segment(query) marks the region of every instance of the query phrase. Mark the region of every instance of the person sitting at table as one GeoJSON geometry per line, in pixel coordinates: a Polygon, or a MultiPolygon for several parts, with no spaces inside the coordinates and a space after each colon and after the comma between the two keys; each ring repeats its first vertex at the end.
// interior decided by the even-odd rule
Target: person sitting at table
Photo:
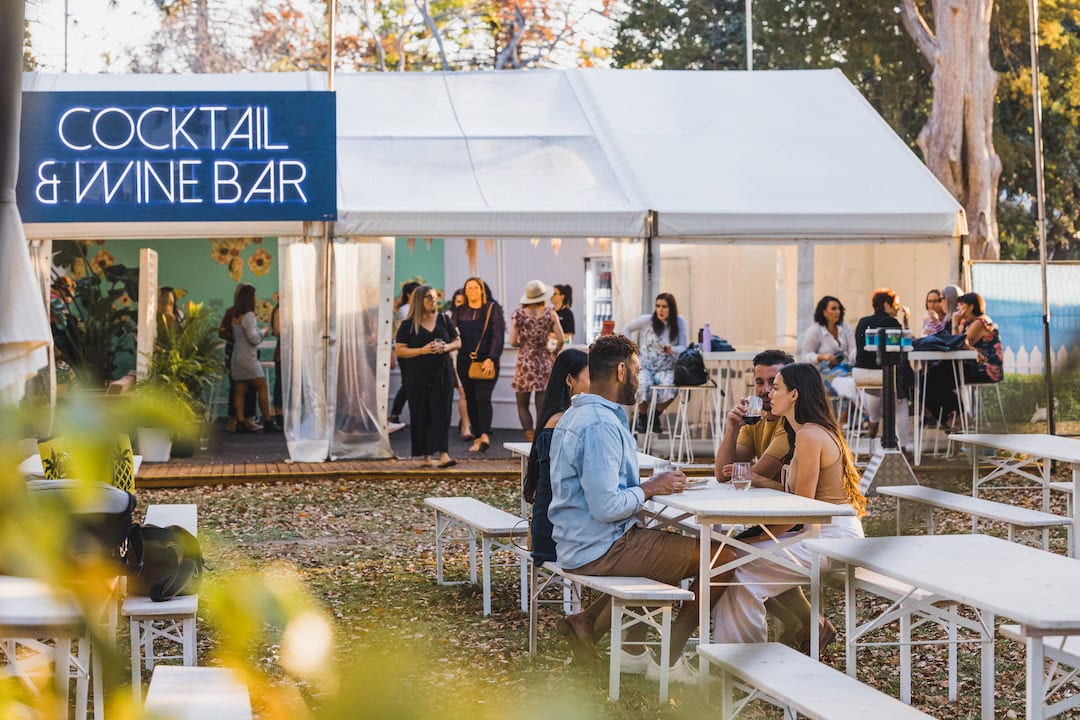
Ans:
{"type": "MultiPolygon", "coordinates": [[[[698,676],[683,659],[683,647],[698,624],[699,546],[696,538],[638,525],[637,516],[645,501],[653,496],[683,492],[687,479],[681,471],[668,471],[640,481],[636,447],[622,405],[632,404],[638,383],[639,358],[637,345],[622,334],[599,337],[589,351],[590,392],[574,396],[568,409],[553,431],[550,454],[552,500],[548,509],[559,560],[563,568],[586,575],[645,577],[674,585],[693,577],[694,600],[684,602],[671,627],[671,681],[693,683],[698,676]]],[[[610,627],[611,601],[602,595],[583,611],[560,619],[557,630],[567,638],[578,661],[588,661],[596,656],[595,644],[610,627]]],[[[730,562],[735,556],[731,548],[714,545],[713,564],[730,562]]],[[[646,674],[657,675],[659,669],[652,660],[646,674]]],[[[712,581],[725,582],[731,574],[721,574],[712,581]]]]}
{"type": "Polygon", "coordinates": [[[533,506],[530,525],[530,545],[534,562],[540,563],[557,560],[556,546],[552,536],[552,526],[547,514],[551,499],[550,462],[549,452],[554,429],[571,403],[573,397],[589,390],[588,353],[575,349],[567,349],[558,355],[554,362],[544,394],[544,402],[537,419],[538,430],[535,435],[528,459],[523,488],[524,499],[533,506]]]}
{"type": "MultiPolygon", "coordinates": [[[[985,301],[980,294],[972,292],[959,296],[957,315],[960,333],[965,335],[964,348],[976,350],[978,354],[977,360],[964,360],[962,371],[965,383],[997,383],[1003,379],[1003,353],[998,326],[985,313],[985,301]]],[[[958,425],[959,404],[952,363],[942,362],[928,370],[926,388],[926,409],[935,418],[946,418],[945,427],[954,428],[958,425]]]]}
{"type": "MultiPolygon", "coordinates": [[[[820,373],[815,366],[807,363],[797,363],[781,367],[771,393],[772,413],[783,418],[785,430],[794,449],[788,477],[792,492],[805,497],[854,508],[856,516],[837,516],[819,528],[821,538],[863,537],[861,518],[865,511],[866,500],[859,490],[860,476],[829,403],[820,373]]],[[[805,582],[805,574],[766,559],[756,559],[735,569],[731,585],[714,587],[721,596],[715,611],[716,642],[758,643],[767,641],[765,601],[805,582]]],[[[811,566],[811,553],[798,541],[781,552],[807,569],[811,566]]],[[[823,645],[835,637],[835,628],[823,617],[818,620],[819,636],[823,645]]],[[[790,525],[770,525],[769,531],[780,541],[797,531],[790,525]]],[[[810,622],[804,622],[799,634],[808,647],[810,622]]],[[[808,621],[810,609],[808,602],[799,615],[808,621]]]]}
{"type": "MultiPolygon", "coordinates": [[[[883,371],[877,364],[876,352],[865,350],[866,331],[871,328],[907,328],[911,310],[901,304],[897,292],[887,288],[880,288],[872,293],[871,300],[874,313],[859,320],[855,329],[856,357],[852,375],[857,386],[872,386],[876,389],[864,392],[862,406],[868,417],[867,435],[871,438],[877,436],[881,415],[881,386],[883,382],[883,371]]],[[[908,401],[913,385],[913,374],[905,359],[896,370],[896,435],[901,444],[910,447],[910,427],[908,401]]]]}
{"type": "Polygon", "coordinates": [[[925,300],[925,307],[926,311],[922,327],[922,337],[933,335],[946,328],[950,324],[947,321],[944,309],[942,294],[938,289],[931,289],[927,294],[925,300]]]}
{"type": "MultiPolygon", "coordinates": [[[[775,378],[782,367],[794,362],[792,355],[780,350],[765,350],[753,358],[755,394],[762,400],[763,416],[754,425],[744,424],[746,405],[745,399],[729,411],[724,433],[715,460],[715,476],[719,481],[730,480],[734,462],[752,462],[752,485],[786,491],[780,479],[783,466],[791,460],[788,437],[780,417],[772,414],[770,396],[775,378]]],[[[801,588],[797,587],[765,602],[768,612],[780,620],[787,631],[779,640],[790,645],[796,644],[802,623],[798,613],[807,602],[801,588]]]]}
{"type": "Polygon", "coordinates": [[[838,396],[854,400],[856,396],[855,382],[851,377],[851,366],[856,354],[855,338],[851,327],[844,322],[845,308],[838,298],[826,295],[819,300],[814,313],[814,324],[804,333],[800,346],[799,360],[817,364],[826,382],[826,388],[830,396],[838,396]]]}

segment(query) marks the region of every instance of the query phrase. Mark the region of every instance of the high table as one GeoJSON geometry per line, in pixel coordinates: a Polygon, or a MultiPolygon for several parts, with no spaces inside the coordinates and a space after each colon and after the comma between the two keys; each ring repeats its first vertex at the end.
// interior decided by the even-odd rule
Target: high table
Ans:
{"type": "Polygon", "coordinates": [[[915,350],[908,353],[908,359],[912,363],[915,374],[914,403],[914,464],[919,465],[921,461],[923,434],[923,420],[928,372],[928,363],[939,361],[951,363],[955,383],[959,394],[961,427],[963,431],[967,431],[965,396],[966,385],[964,379],[962,362],[977,359],[978,353],[974,350],[942,351],[923,351],[915,350]]]}
{"type": "MultiPolygon", "coordinates": [[[[972,495],[978,497],[980,487],[989,481],[1010,474],[1038,483],[1042,489],[1044,511],[1049,512],[1051,460],[1068,463],[1072,471],[1073,497],[1080,491],[1080,440],[1045,434],[961,434],[951,434],[949,440],[968,445],[985,447],[1010,453],[1010,457],[1004,460],[994,460],[992,469],[980,477],[978,453],[972,452],[972,495]],[[1022,468],[1034,458],[1040,474],[1034,474],[1022,468]]],[[[1076,538],[1080,536],[1080,513],[1076,512],[1074,504],[1072,524],[1069,528],[1068,553],[1070,557],[1076,558],[1076,538]]]]}
{"type": "Polygon", "coordinates": [[[817,535],[819,524],[828,523],[835,517],[855,514],[853,509],[762,487],[736,491],[730,483],[718,483],[712,478],[702,487],[671,495],[656,495],[650,499],[659,505],[681,511],[688,517],[692,516],[699,527],[699,576],[701,580],[699,594],[699,634],[701,645],[709,642],[712,611],[710,601],[712,578],[754,560],[764,559],[795,570],[813,581],[810,570],[796,562],[790,555],[777,552],[792,544],[817,535]],[[735,525],[749,526],[770,524],[805,524],[806,531],[786,538],[778,539],[766,530],[774,542],[753,544],[734,538],[735,525]],[[730,562],[711,569],[711,539],[744,553],[730,562]],[[727,534],[713,530],[718,525],[732,525],[727,534]]]}
{"type": "MultiPolygon", "coordinates": [[[[1026,718],[1033,720],[1044,719],[1043,635],[1080,635],[1080,564],[1067,558],[986,535],[939,535],[862,538],[816,539],[806,541],[806,547],[817,553],[812,564],[812,614],[819,612],[821,557],[845,563],[846,629],[855,626],[854,567],[863,567],[972,608],[979,617],[981,653],[981,710],[984,720],[994,719],[994,617],[1005,616],[1019,622],[1027,649],[1026,718]]],[[[847,643],[847,673],[855,676],[854,643],[847,643]]],[[[812,647],[812,657],[816,657],[817,647],[812,647]]]]}

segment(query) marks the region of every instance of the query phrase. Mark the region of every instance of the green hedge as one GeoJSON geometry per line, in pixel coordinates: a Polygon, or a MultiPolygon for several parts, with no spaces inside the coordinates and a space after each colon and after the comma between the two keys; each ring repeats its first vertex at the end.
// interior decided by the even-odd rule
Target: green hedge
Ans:
{"type": "MultiPolygon", "coordinates": [[[[1027,375],[1007,374],[1000,385],[1001,395],[1008,422],[1029,422],[1037,405],[1042,407],[1046,406],[1046,385],[1043,375],[1027,375]]],[[[1055,378],[1054,392],[1057,403],[1057,413],[1056,418],[1060,421],[1073,421],[1080,420],[1080,377],[1073,376],[1055,378]]],[[[982,390],[985,409],[996,416],[996,409],[991,406],[996,400],[990,387],[986,387],[982,390]]]]}

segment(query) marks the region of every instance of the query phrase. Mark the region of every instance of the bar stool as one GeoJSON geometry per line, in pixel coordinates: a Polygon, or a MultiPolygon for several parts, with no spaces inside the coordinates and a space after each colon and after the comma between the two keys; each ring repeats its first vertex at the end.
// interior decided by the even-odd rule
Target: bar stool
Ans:
{"type": "Polygon", "coordinates": [[[970,382],[966,383],[971,393],[971,403],[974,426],[973,432],[978,434],[980,430],[981,418],[986,409],[982,397],[984,388],[992,386],[996,394],[997,402],[1004,433],[1009,433],[1001,391],[1001,383],[983,382],[970,382]]]}
{"type": "MultiPolygon", "coordinates": [[[[676,410],[674,420],[669,422],[668,432],[669,438],[669,459],[679,464],[690,464],[694,461],[690,416],[690,398],[693,391],[706,391],[714,395],[718,389],[714,382],[710,381],[704,384],[693,386],[655,385],[650,388],[650,397],[643,453],[649,454],[653,436],[653,422],[659,391],[676,391],[676,410]]],[[[714,398],[710,397],[707,402],[703,403],[701,411],[714,441],[718,436],[716,405],[714,398]]],[[[634,422],[636,427],[639,409],[635,406],[634,422]]]]}
{"type": "MultiPolygon", "coordinates": [[[[864,400],[868,392],[875,391],[880,393],[882,386],[880,382],[861,382],[856,381],[856,396],[853,411],[849,411],[848,424],[846,428],[846,441],[852,453],[854,462],[858,465],[860,453],[860,442],[862,438],[862,424],[864,416],[864,400]]],[[[867,453],[868,459],[873,453],[873,439],[869,438],[867,453]]]]}

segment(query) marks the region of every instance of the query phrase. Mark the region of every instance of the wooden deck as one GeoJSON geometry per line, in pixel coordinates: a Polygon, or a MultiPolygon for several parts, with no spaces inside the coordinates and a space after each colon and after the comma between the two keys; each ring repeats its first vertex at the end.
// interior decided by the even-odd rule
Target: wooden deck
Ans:
{"type": "Polygon", "coordinates": [[[460,459],[455,467],[437,470],[422,466],[417,460],[345,460],[317,463],[281,462],[249,462],[231,463],[210,459],[206,462],[191,462],[143,463],[136,480],[137,486],[147,488],[167,488],[260,482],[286,482],[311,478],[342,477],[369,479],[392,478],[518,478],[520,474],[520,463],[517,459],[499,458],[460,459]]]}

